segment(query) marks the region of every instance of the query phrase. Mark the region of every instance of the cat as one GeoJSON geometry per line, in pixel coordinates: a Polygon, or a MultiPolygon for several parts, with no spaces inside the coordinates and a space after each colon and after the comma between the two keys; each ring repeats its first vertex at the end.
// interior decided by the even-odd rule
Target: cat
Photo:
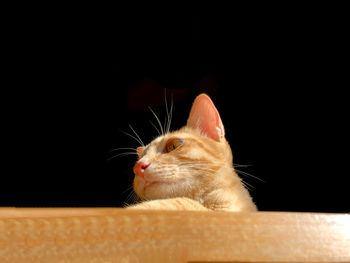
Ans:
{"type": "Polygon", "coordinates": [[[176,131],[164,133],[145,146],[136,149],[138,159],[133,168],[134,174],[133,188],[137,195],[144,202],[126,207],[129,209],[179,210],[214,211],[256,211],[257,208],[234,168],[231,148],[225,138],[225,130],[218,111],[209,96],[203,93],[194,100],[186,126],[176,131]]]}

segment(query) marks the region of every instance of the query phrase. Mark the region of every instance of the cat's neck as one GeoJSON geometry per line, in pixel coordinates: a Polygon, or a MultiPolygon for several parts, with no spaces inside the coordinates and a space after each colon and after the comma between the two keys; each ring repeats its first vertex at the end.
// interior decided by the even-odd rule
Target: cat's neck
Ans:
{"type": "Polygon", "coordinates": [[[257,209],[253,202],[251,197],[246,189],[241,182],[241,180],[233,169],[224,167],[217,172],[221,174],[216,174],[217,178],[220,178],[220,181],[215,181],[205,187],[196,196],[192,197],[208,208],[213,210],[234,211],[256,211],[257,209]],[[220,187],[217,187],[219,183],[220,187]]]}

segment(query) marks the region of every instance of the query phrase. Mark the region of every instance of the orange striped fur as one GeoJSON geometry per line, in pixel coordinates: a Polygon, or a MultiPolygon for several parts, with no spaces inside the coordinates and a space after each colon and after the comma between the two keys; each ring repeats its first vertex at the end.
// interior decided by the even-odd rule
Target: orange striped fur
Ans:
{"type": "Polygon", "coordinates": [[[134,182],[134,191],[144,202],[128,207],[128,209],[200,210],[248,211],[256,211],[256,207],[247,191],[233,167],[231,149],[224,136],[224,129],[219,115],[213,103],[207,95],[201,94],[196,99],[191,110],[187,125],[177,131],[170,132],[155,139],[142,149],[138,149],[139,162],[146,162],[150,163],[145,172],[143,177],[135,175],[134,182]],[[169,152],[165,151],[167,144],[174,139],[181,139],[182,144],[169,152]],[[155,182],[145,186],[145,179],[155,182]]]}

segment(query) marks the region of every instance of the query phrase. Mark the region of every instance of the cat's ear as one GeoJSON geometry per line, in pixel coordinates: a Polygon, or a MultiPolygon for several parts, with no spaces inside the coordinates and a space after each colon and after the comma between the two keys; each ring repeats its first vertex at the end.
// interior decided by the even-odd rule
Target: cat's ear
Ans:
{"type": "Polygon", "coordinates": [[[192,106],[189,117],[187,123],[187,127],[196,129],[200,129],[200,131],[216,141],[220,141],[221,138],[225,136],[224,126],[223,125],[219,114],[214,104],[210,98],[205,94],[200,94],[195,100],[192,106]]]}

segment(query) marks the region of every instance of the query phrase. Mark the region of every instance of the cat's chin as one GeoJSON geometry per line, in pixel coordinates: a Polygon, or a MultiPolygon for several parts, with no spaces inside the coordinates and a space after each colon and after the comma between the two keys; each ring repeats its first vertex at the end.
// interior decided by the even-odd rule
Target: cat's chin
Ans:
{"type": "Polygon", "coordinates": [[[171,193],[173,193],[173,190],[176,185],[181,184],[182,180],[174,181],[170,182],[166,181],[147,181],[143,179],[139,178],[135,180],[134,185],[134,189],[138,196],[143,199],[154,199],[163,198],[171,193]]]}

